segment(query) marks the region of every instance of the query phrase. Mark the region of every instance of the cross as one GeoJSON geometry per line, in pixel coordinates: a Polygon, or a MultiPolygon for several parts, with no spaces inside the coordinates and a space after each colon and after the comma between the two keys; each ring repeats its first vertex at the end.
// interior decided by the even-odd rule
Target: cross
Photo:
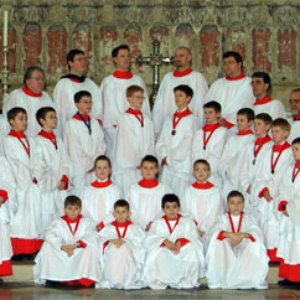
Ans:
{"type": "Polygon", "coordinates": [[[151,95],[150,98],[150,104],[153,105],[155,101],[157,94],[159,86],[160,80],[160,68],[162,64],[166,64],[173,63],[174,59],[174,57],[164,57],[160,52],[160,43],[158,40],[154,40],[152,44],[153,46],[153,52],[147,57],[143,57],[141,56],[137,57],[137,63],[141,65],[141,64],[145,63],[150,65],[152,68],[152,79],[153,81],[152,86],[153,90],[151,95]]]}

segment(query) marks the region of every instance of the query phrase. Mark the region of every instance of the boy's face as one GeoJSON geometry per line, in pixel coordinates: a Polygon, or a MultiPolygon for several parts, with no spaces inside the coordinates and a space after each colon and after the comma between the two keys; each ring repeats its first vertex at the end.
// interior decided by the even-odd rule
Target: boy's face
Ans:
{"type": "Polygon", "coordinates": [[[70,66],[71,72],[82,75],[87,71],[88,63],[87,59],[86,59],[85,55],[81,54],[78,54],[74,56],[73,61],[69,61],[68,64],[70,66]]]}
{"type": "Polygon", "coordinates": [[[296,161],[300,161],[300,144],[294,144],[292,147],[294,158],[296,161]]]}
{"type": "Polygon", "coordinates": [[[253,122],[248,120],[247,117],[248,116],[243,115],[239,115],[238,113],[237,118],[237,127],[239,131],[243,131],[247,130],[251,128],[253,122]]]}
{"type": "Polygon", "coordinates": [[[158,169],[155,163],[153,162],[144,161],[141,165],[141,173],[144,179],[149,180],[155,179],[158,172],[158,169]]]}
{"type": "Polygon", "coordinates": [[[267,92],[269,85],[269,84],[264,82],[263,78],[255,77],[253,77],[252,80],[251,85],[252,83],[252,88],[254,96],[257,98],[263,97],[267,92]]]}
{"type": "Polygon", "coordinates": [[[27,115],[21,112],[17,114],[14,119],[9,120],[10,124],[12,129],[17,131],[24,132],[27,128],[27,115]]]}
{"type": "Polygon", "coordinates": [[[138,92],[134,92],[131,96],[130,95],[127,99],[131,107],[132,108],[136,110],[141,110],[143,105],[144,99],[144,93],[141,91],[136,91],[138,92]]]}
{"type": "Polygon", "coordinates": [[[113,60],[115,64],[117,69],[124,70],[129,70],[131,62],[131,56],[129,51],[125,49],[122,49],[118,51],[117,57],[114,57],[113,60]]]}
{"type": "Polygon", "coordinates": [[[176,219],[178,215],[180,209],[177,203],[175,202],[166,202],[164,207],[163,210],[163,211],[168,219],[176,219]]]}
{"type": "Polygon", "coordinates": [[[111,170],[111,169],[107,161],[105,160],[98,160],[95,167],[95,173],[98,179],[99,178],[100,180],[104,180],[106,179],[110,176],[111,170]]]}
{"type": "Polygon", "coordinates": [[[205,119],[208,124],[213,123],[217,123],[220,117],[220,113],[218,113],[212,108],[204,108],[205,119]]]}
{"type": "Polygon", "coordinates": [[[254,122],[254,132],[257,137],[265,136],[268,132],[270,128],[270,125],[266,124],[263,120],[257,119],[255,119],[254,122]]]}
{"type": "Polygon", "coordinates": [[[117,221],[118,222],[123,223],[127,221],[125,220],[128,220],[131,214],[129,210],[125,207],[119,206],[115,208],[113,213],[114,217],[117,221]]]}
{"type": "Polygon", "coordinates": [[[78,103],[75,103],[76,106],[79,112],[83,114],[89,114],[91,112],[92,106],[92,101],[91,97],[87,96],[83,96],[78,103]]]}
{"type": "Polygon", "coordinates": [[[64,208],[64,211],[68,218],[72,219],[76,219],[79,215],[81,212],[81,207],[77,205],[68,205],[68,206],[64,208]]]}
{"type": "Polygon", "coordinates": [[[181,110],[187,107],[191,99],[191,97],[187,96],[183,91],[177,90],[175,93],[175,102],[178,109],[179,110],[181,110]]]}
{"type": "Polygon", "coordinates": [[[239,196],[234,196],[236,197],[230,197],[228,200],[228,210],[231,214],[236,215],[238,215],[243,211],[244,207],[244,203],[243,199],[239,196]]]}
{"type": "Polygon", "coordinates": [[[211,173],[207,165],[202,163],[197,163],[195,167],[194,168],[194,175],[196,179],[197,182],[202,183],[206,182],[211,174],[211,173]]]}
{"type": "Polygon", "coordinates": [[[40,121],[42,125],[43,128],[51,129],[52,130],[56,128],[57,126],[57,119],[56,112],[53,112],[51,111],[46,114],[45,119],[40,119],[40,121]]]}
{"type": "Polygon", "coordinates": [[[272,132],[272,138],[275,144],[279,144],[286,140],[289,135],[289,131],[285,130],[280,127],[276,126],[273,126],[271,130],[272,132]]]}

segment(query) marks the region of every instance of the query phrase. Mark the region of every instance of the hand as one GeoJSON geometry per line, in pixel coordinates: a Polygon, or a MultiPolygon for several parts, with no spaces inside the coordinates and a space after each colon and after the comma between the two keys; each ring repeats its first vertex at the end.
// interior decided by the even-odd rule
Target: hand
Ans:
{"type": "Polygon", "coordinates": [[[98,224],[96,227],[96,231],[99,232],[105,227],[101,226],[98,224]]]}
{"type": "Polygon", "coordinates": [[[263,197],[264,197],[266,201],[270,202],[272,199],[273,201],[273,199],[270,194],[268,190],[263,193],[263,197]]]}
{"type": "Polygon", "coordinates": [[[57,187],[58,190],[60,191],[65,190],[67,185],[66,182],[60,182],[60,183],[57,187]]]}
{"type": "Polygon", "coordinates": [[[61,248],[62,251],[66,252],[69,257],[73,255],[74,254],[74,250],[77,248],[77,244],[72,244],[70,245],[63,245],[61,248]]]}
{"type": "Polygon", "coordinates": [[[175,244],[175,248],[172,252],[174,253],[172,254],[176,254],[175,255],[179,253],[181,248],[181,242],[179,241],[178,240],[175,244]]]}
{"type": "Polygon", "coordinates": [[[246,191],[246,193],[250,194],[251,192],[251,185],[249,185],[246,191]]]}
{"type": "Polygon", "coordinates": [[[149,231],[151,226],[153,222],[149,222],[146,227],[145,230],[147,233],[149,231]]]}
{"type": "Polygon", "coordinates": [[[172,251],[176,250],[176,248],[175,244],[168,240],[167,239],[164,243],[164,244],[168,249],[172,251]]]}
{"type": "Polygon", "coordinates": [[[282,212],[286,217],[289,217],[289,215],[286,209],[282,212]]]}
{"type": "Polygon", "coordinates": [[[232,234],[230,240],[231,240],[230,243],[232,246],[233,247],[237,246],[243,239],[243,237],[238,234],[232,234]]]}
{"type": "Polygon", "coordinates": [[[109,241],[118,248],[119,248],[125,243],[123,239],[116,239],[109,241]]]}
{"type": "Polygon", "coordinates": [[[199,228],[198,231],[199,234],[201,238],[202,237],[205,235],[205,232],[200,230],[199,228]]]}
{"type": "Polygon", "coordinates": [[[4,198],[2,197],[0,197],[0,208],[3,203],[4,201],[4,198]]]}

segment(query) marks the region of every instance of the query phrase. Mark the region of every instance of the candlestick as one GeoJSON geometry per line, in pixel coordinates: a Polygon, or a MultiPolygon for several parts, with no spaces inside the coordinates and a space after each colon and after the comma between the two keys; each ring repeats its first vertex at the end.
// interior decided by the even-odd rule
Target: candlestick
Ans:
{"type": "Polygon", "coordinates": [[[4,11],[3,32],[3,46],[4,48],[8,46],[8,11],[6,11],[8,10],[4,11]]]}

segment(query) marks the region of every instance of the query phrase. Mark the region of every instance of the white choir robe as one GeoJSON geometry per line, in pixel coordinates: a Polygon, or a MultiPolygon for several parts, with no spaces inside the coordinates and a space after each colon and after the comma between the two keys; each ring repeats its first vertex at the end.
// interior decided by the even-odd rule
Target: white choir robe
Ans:
{"type": "Polygon", "coordinates": [[[241,135],[237,134],[230,136],[225,145],[221,158],[219,168],[221,174],[223,179],[223,199],[227,205],[227,197],[229,193],[233,190],[238,190],[239,186],[240,174],[241,169],[244,159],[244,154],[247,148],[253,144],[255,137],[251,131],[246,131],[250,134],[241,135]]]}
{"type": "Polygon", "coordinates": [[[157,156],[160,162],[166,157],[167,165],[162,166],[160,174],[160,181],[165,184],[171,187],[172,190],[179,196],[180,196],[184,189],[189,185],[192,168],[192,147],[193,139],[196,129],[196,117],[192,114],[182,118],[176,127],[176,134],[172,136],[172,118],[168,117],[165,122],[159,138],[156,144],[156,150],[157,156]]]}
{"type": "Polygon", "coordinates": [[[4,138],[7,134],[9,130],[8,122],[6,120],[6,116],[5,118],[3,114],[0,114],[0,156],[3,155],[4,155],[3,146],[3,142],[4,138]]]}
{"type": "Polygon", "coordinates": [[[199,72],[189,69],[188,74],[179,76],[175,76],[176,74],[185,73],[176,71],[167,73],[162,80],[158,92],[155,102],[153,107],[152,116],[154,127],[155,134],[158,139],[164,123],[167,117],[172,115],[176,109],[174,88],[181,84],[187,85],[193,90],[194,94],[189,105],[190,109],[197,118],[197,123],[200,127],[203,123],[203,112],[204,98],[208,90],[207,82],[203,75],[199,72]]]}
{"type": "Polygon", "coordinates": [[[107,145],[107,154],[111,159],[113,156],[113,150],[115,138],[117,130],[117,126],[119,119],[125,111],[129,108],[129,104],[126,97],[126,91],[129,86],[136,85],[142,87],[144,90],[144,101],[142,109],[143,114],[150,117],[150,105],[146,87],[143,79],[139,76],[131,74],[132,78],[121,78],[122,76],[117,76],[118,74],[122,74],[122,72],[114,72],[113,74],[108,76],[104,78],[100,86],[100,99],[102,106],[102,114],[103,128],[107,145]]]}
{"type": "Polygon", "coordinates": [[[114,219],[113,214],[112,216],[114,203],[122,197],[121,189],[115,184],[108,180],[105,182],[101,182],[97,180],[90,185],[84,188],[80,194],[80,197],[82,201],[82,210],[83,214],[89,218],[98,225],[103,226],[110,223],[114,219]],[[103,186],[100,185],[103,184],[103,186]]]}
{"type": "Polygon", "coordinates": [[[103,252],[103,277],[101,282],[96,286],[103,288],[126,289],[139,289],[145,287],[145,284],[142,279],[145,256],[145,249],[143,245],[143,242],[145,238],[145,233],[139,226],[134,224],[130,221],[127,221],[124,226],[116,221],[104,227],[99,234],[103,252]],[[117,239],[122,238],[125,243],[119,248],[108,241],[117,239]],[[116,231],[118,226],[119,233],[116,231]]]}
{"type": "Polygon", "coordinates": [[[66,122],[65,129],[64,139],[69,156],[73,165],[73,181],[74,193],[78,194],[83,188],[91,183],[95,177],[92,171],[95,159],[100,155],[105,154],[106,146],[102,129],[98,121],[94,119],[90,119],[91,130],[92,132],[90,135],[87,127],[83,121],[72,118],[66,122]]]}
{"type": "Polygon", "coordinates": [[[164,217],[156,220],[151,226],[145,241],[146,253],[144,276],[145,281],[150,288],[155,289],[165,289],[168,285],[172,288],[181,289],[199,287],[199,279],[205,276],[205,259],[203,253],[203,247],[199,237],[195,222],[190,218],[179,215],[179,220],[177,226],[175,220],[170,221],[171,233],[164,217]],[[179,239],[183,244],[178,254],[174,254],[167,248],[163,244],[165,240],[169,240],[174,243],[179,239]],[[183,239],[188,240],[184,246],[183,239]]]}
{"type": "Polygon", "coordinates": [[[214,100],[221,104],[222,108],[222,117],[224,118],[232,124],[236,124],[236,115],[238,110],[245,107],[252,108],[253,104],[255,98],[252,91],[251,81],[251,77],[244,77],[240,79],[234,80],[229,80],[225,78],[216,79],[210,87],[205,97],[205,103],[214,100]]]}
{"type": "MultiPolygon", "coordinates": [[[[33,170],[34,144],[33,142],[29,140],[31,148],[29,157],[22,145],[16,137],[7,135],[4,140],[4,153],[11,168],[16,185],[15,194],[16,192],[16,204],[13,209],[13,216],[11,217],[10,226],[13,250],[15,255],[22,254],[32,254],[40,249],[42,242],[42,224],[41,215],[42,211],[41,202],[41,194],[37,184],[34,183],[33,170]]],[[[25,138],[21,140],[26,144],[25,138]]]]}
{"type": "Polygon", "coordinates": [[[286,118],[286,111],[283,104],[280,100],[274,99],[271,100],[271,101],[264,104],[256,104],[254,101],[254,109],[255,115],[262,113],[266,113],[270,115],[272,118],[274,120],[278,118],[286,118]]]}
{"type": "Polygon", "coordinates": [[[35,137],[41,129],[41,127],[36,119],[36,114],[39,109],[43,107],[52,107],[56,109],[55,105],[48,93],[44,91],[42,92],[42,96],[39,97],[31,96],[25,93],[23,89],[17,89],[11,92],[8,97],[6,102],[3,107],[3,111],[4,117],[7,121],[7,134],[9,130],[9,124],[7,118],[7,112],[11,109],[15,107],[20,107],[26,110],[27,114],[28,121],[27,128],[25,132],[28,137],[35,137]]]}
{"type": "Polygon", "coordinates": [[[293,140],[300,137],[300,116],[299,119],[289,119],[289,121],[291,125],[291,129],[290,134],[288,138],[288,142],[291,143],[293,142],[293,140]]]}
{"type": "MultiPolygon", "coordinates": [[[[295,164],[287,169],[285,171],[281,178],[281,183],[279,187],[279,192],[276,198],[275,203],[276,214],[279,220],[279,238],[277,256],[284,260],[280,263],[279,276],[294,282],[300,282],[300,223],[299,219],[300,209],[300,173],[295,177],[294,182],[292,181],[295,165],[295,164]],[[282,214],[285,207],[289,215],[288,217],[282,214]]],[[[295,170],[295,174],[300,167],[299,162],[297,162],[297,167],[295,170]]]]}
{"type": "Polygon", "coordinates": [[[65,146],[61,138],[57,137],[56,136],[57,150],[51,140],[39,135],[37,135],[34,140],[35,148],[35,154],[32,158],[33,162],[33,177],[37,179],[38,185],[41,195],[41,199],[40,199],[42,208],[41,215],[42,227],[44,231],[50,224],[54,220],[63,214],[64,206],[64,201],[67,196],[67,192],[69,184],[71,181],[73,173],[73,167],[65,146]],[[57,188],[62,181],[63,179],[67,184],[67,188],[60,192],[57,188]]]}
{"type": "Polygon", "coordinates": [[[155,141],[153,127],[151,120],[147,115],[143,115],[144,119],[144,125],[142,128],[141,124],[135,115],[127,113],[124,113],[120,118],[117,126],[117,130],[113,150],[113,179],[121,189],[124,195],[128,194],[129,187],[133,184],[137,183],[141,177],[138,167],[139,167],[142,159],[145,155],[155,155],[155,141]]]}
{"type": "Polygon", "coordinates": [[[62,218],[53,221],[47,230],[44,244],[35,259],[35,265],[33,269],[34,277],[35,284],[45,284],[45,280],[64,282],[69,281],[86,279],[98,283],[101,279],[102,275],[101,264],[101,251],[99,245],[99,239],[93,223],[87,218],[81,217],[77,228],[76,223],[69,223],[62,218]],[[75,249],[72,256],[69,256],[60,248],[64,245],[69,245],[79,242],[84,246],[75,249]]]}
{"type": "Polygon", "coordinates": [[[57,133],[59,137],[64,137],[66,123],[77,111],[74,101],[74,96],[77,92],[82,91],[87,91],[91,93],[93,102],[91,116],[95,119],[100,120],[102,107],[100,96],[100,92],[99,88],[94,81],[88,78],[85,78],[84,82],[76,82],[68,78],[61,78],[57,83],[54,89],[53,94],[53,99],[56,106],[57,112],[58,121],[57,128],[57,133]]]}
{"type": "MultiPolygon", "coordinates": [[[[253,195],[253,197],[258,198],[251,201],[258,202],[258,215],[257,220],[263,232],[266,246],[271,260],[276,260],[276,250],[278,245],[279,233],[278,229],[279,223],[274,213],[275,209],[273,200],[269,202],[263,198],[262,192],[267,188],[271,196],[275,199],[278,194],[278,190],[281,183],[281,176],[286,173],[287,168],[293,164],[292,150],[289,148],[283,151],[277,163],[273,175],[271,171],[272,146],[264,153],[264,157],[257,162],[257,174],[251,187],[253,195]]],[[[273,161],[274,162],[279,154],[275,152],[273,161]]]]}
{"type": "Polygon", "coordinates": [[[132,212],[131,219],[134,223],[140,225],[144,230],[149,223],[162,216],[162,212],[161,205],[163,196],[166,194],[173,193],[170,187],[162,183],[158,183],[158,185],[154,187],[148,187],[142,183],[147,181],[142,179],[139,183],[131,185],[128,193],[126,198],[130,204],[131,212],[132,212]]]}
{"type": "MultiPolygon", "coordinates": [[[[208,161],[210,165],[211,171],[211,176],[210,180],[220,188],[221,191],[222,187],[222,177],[219,171],[219,167],[221,163],[221,158],[228,136],[228,130],[224,127],[220,127],[215,129],[207,143],[205,150],[203,141],[204,133],[203,129],[197,130],[193,140],[192,153],[192,163],[199,159],[204,159],[208,161]]],[[[211,131],[206,131],[206,140],[211,133],[211,131]]]]}
{"type": "Polygon", "coordinates": [[[209,233],[217,218],[221,214],[225,212],[224,202],[222,201],[221,194],[219,189],[209,182],[205,184],[199,184],[195,183],[192,185],[186,188],[181,199],[181,207],[182,211],[189,214],[193,218],[197,225],[197,228],[201,231],[205,233],[201,240],[206,251],[209,239],[209,233]]]}
{"type": "MultiPolygon", "coordinates": [[[[222,232],[233,232],[227,213],[220,217],[213,229],[206,256],[207,268],[206,276],[208,281],[208,287],[212,289],[266,289],[268,286],[266,281],[266,277],[268,273],[268,264],[269,260],[265,248],[261,231],[254,218],[244,213],[239,233],[240,232],[247,233],[251,235],[249,239],[243,239],[241,243],[233,248],[228,238],[223,239],[222,232]]],[[[240,216],[232,216],[233,225],[236,233],[237,232],[240,216]]]]}

